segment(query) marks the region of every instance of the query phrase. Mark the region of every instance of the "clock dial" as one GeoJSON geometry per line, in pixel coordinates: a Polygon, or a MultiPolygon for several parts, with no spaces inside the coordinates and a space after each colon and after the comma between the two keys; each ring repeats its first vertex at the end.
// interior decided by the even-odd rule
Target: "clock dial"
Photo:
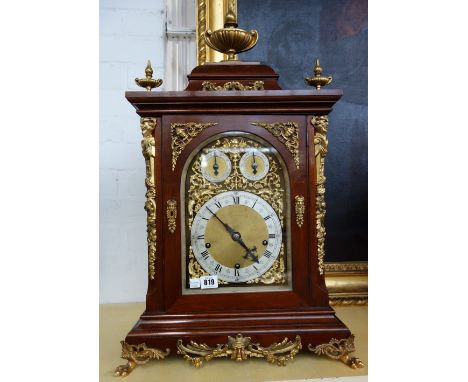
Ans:
{"type": "Polygon", "coordinates": [[[239,164],[240,170],[243,176],[249,180],[254,181],[260,180],[265,177],[269,170],[269,162],[266,156],[260,150],[256,149],[251,149],[246,152],[242,157],[239,164]]]}
{"type": "Polygon", "coordinates": [[[210,150],[200,158],[201,162],[201,170],[203,175],[208,181],[216,183],[224,181],[229,175],[231,171],[231,162],[225,153],[219,150],[210,150]]]}
{"type": "Polygon", "coordinates": [[[229,191],[217,195],[206,202],[200,209],[193,221],[191,232],[191,243],[194,254],[199,264],[211,275],[217,275],[220,280],[231,282],[245,282],[259,277],[269,269],[278,257],[282,242],[282,230],[279,218],[272,207],[262,198],[252,193],[240,191],[229,191]]]}

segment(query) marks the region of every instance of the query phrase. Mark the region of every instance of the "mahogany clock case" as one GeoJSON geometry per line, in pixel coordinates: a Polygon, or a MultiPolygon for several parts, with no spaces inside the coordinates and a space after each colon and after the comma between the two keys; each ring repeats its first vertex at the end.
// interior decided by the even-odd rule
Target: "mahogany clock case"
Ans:
{"type": "Polygon", "coordinates": [[[239,333],[251,337],[253,341],[268,344],[280,341],[285,337],[301,336],[302,343],[316,345],[329,342],[331,338],[341,339],[350,337],[350,331],[336,316],[329,304],[323,274],[319,274],[316,233],[316,174],[314,144],[314,128],[311,122],[313,116],[328,114],[343,93],[338,90],[280,90],[277,80],[278,76],[270,67],[256,63],[242,64],[209,64],[195,68],[189,78],[188,90],[177,92],[127,92],[126,96],[141,117],[156,118],[154,176],[156,188],[156,220],[157,248],[154,279],[149,278],[145,312],[124,341],[131,344],[144,343],[148,346],[163,349],[169,348],[175,355],[177,339],[192,340],[214,346],[239,333]],[[303,226],[299,227],[291,215],[292,290],[269,292],[248,292],[186,295],[182,293],[181,252],[183,247],[181,213],[181,183],[184,165],[194,150],[204,142],[219,134],[232,131],[256,135],[272,146],[282,157],[289,175],[290,205],[294,207],[294,196],[304,195],[306,208],[303,226]],[[171,123],[218,123],[215,126],[205,129],[187,143],[178,157],[174,170],[172,166],[171,123]],[[296,122],[299,127],[299,168],[284,142],[266,129],[251,123],[272,123],[296,122]],[[265,85],[265,90],[245,91],[203,91],[200,86],[207,80],[215,82],[237,81],[245,85],[261,79],[265,85]],[[177,219],[175,231],[170,233],[166,211],[167,200],[177,200],[177,219]]]}

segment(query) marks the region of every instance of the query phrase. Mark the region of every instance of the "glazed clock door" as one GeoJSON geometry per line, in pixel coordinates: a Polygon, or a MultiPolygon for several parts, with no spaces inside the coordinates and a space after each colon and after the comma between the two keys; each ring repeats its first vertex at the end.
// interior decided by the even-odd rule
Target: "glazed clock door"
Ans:
{"type": "Polygon", "coordinates": [[[307,190],[308,178],[305,127],[305,116],[253,116],[188,115],[162,117],[162,137],[163,201],[165,221],[163,225],[165,308],[170,312],[197,310],[217,311],[230,307],[245,309],[288,308],[308,305],[310,300],[307,234],[309,224],[304,209],[304,201],[308,199],[307,190]]]}

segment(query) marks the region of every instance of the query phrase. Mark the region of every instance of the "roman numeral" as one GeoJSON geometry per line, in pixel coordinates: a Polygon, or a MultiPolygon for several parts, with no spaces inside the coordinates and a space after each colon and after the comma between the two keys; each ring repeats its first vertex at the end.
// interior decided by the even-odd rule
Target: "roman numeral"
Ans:
{"type": "Polygon", "coordinates": [[[204,217],[200,217],[204,220],[209,221],[209,219],[204,217]]]}
{"type": "Polygon", "coordinates": [[[269,215],[265,217],[264,218],[265,221],[271,218],[271,216],[269,215]]]}
{"type": "Polygon", "coordinates": [[[221,210],[222,206],[220,202],[216,202],[215,205],[219,210],[220,208],[221,210]]]}
{"type": "Polygon", "coordinates": [[[234,269],[234,274],[235,276],[239,276],[240,274],[239,275],[239,270],[238,269],[234,269]]]}
{"type": "Polygon", "coordinates": [[[217,264],[215,268],[215,271],[219,273],[220,272],[222,271],[222,266],[219,264],[217,264]]]}
{"type": "Polygon", "coordinates": [[[257,198],[251,208],[255,208],[254,207],[256,204],[258,200],[257,198]]]}
{"type": "Polygon", "coordinates": [[[270,251],[266,250],[264,254],[267,258],[270,258],[272,254],[270,251]]]}
{"type": "Polygon", "coordinates": [[[273,239],[277,237],[276,236],[275,234],[269,234],[269,238],[273,239]]]}
{"type": "Polygon", "coordinates": [[[200,240],[204,239],[204,235],[200,235],[196,238],[200,240]]]}
{"type": "Polygon", "coordinates": [[[239,204],[240,202],[240,197],[238,196],[233,196],[234,204],[239,204]]]}
{"type": "Polygon", "coordinates": [[[209,254],[207,250],[206,250],[202,252],[201,251],[201,255],[205,261],[209,256],[209,254]]]}

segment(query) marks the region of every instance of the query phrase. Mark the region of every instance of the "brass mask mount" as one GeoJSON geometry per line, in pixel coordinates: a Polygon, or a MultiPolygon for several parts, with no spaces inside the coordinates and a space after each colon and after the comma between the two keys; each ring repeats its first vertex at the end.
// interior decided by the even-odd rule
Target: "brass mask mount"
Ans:
{"type": "Polygon", "coordinates": [[[141,87],[146,88],[147,91],[151,91],[154,88],[156,88],[162,85],[163,81],[162,79],[153,79],[152,77],[153,73],[153,69],[152,69],[150,60],[149,59],[145,70],[146,78],[138,79],[137,77],[135,80],[136,84],[141,87]]]}
{"type": "Polygon", "coordinates": [[[224,28],[213,31],[208,30],[204,33],[203,37],[209,47],[215,50],[228,55],[228,59],[225,61],[239,61],[236,54],[252,49],[256,44],[258,40],[258,32],[255,30],[247,31],[242,29],[238,29],[237,18],[230,5],[226,14],[224,28]]]}
{"type": "Polygon", "coordinates": [[[320,90],[322,86],[329,85],[332,81],[332,76],[324,77],[322,75],[322,68],[320,65],[319,59],[317,57],[316,62],[314,69],[314,77],[305,77],[304,79],[305,83],[311,86],[315,86],[317,90],[320,90]]]}

